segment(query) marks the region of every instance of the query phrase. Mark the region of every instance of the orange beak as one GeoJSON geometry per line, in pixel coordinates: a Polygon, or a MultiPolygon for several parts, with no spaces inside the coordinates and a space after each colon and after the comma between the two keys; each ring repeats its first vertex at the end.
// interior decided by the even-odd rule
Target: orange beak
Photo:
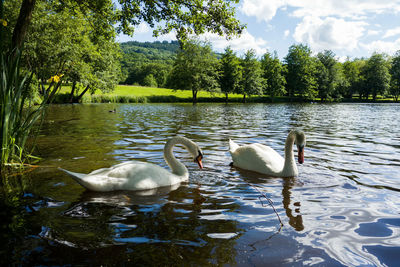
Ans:
{"type": "Polygon", "coordinates": [[[298,162],[301,164],[305,163],[304,162],[304,147],[300,148],[298,150],[298,162]]]}
{"type": "Polygon", "coordinates": [[[198,165],[201,170],[203,167],[202,160],[202,156],[200,155],[196,157],[195,162],[197,162],[198,165]]]}

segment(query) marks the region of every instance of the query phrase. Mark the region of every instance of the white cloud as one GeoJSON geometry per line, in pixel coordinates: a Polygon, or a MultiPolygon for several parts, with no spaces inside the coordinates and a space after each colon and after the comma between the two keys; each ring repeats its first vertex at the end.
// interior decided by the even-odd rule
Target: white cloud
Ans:
{"type": "Polygon", "coordinates": [[[289,36],[290,32],[289,30],[285,30],[284,33],[284,37],[287,38],[289,36]]]}
{"type": "Polygon", "coordinates": [[[207,33],[200,36],[201,39],[209,41],[212,45],[214,50],[221,52],[227,47],[230,46],[232,50],[236,52],[240,55],[244,53],[250,49],[254,49],[257,55],[260,56],[264,54],[268,49],[267,45],[267,41],[261,38],[256,38],[252,35],[245,29],[242,34],[239,38],[235,38],[230,40],[226,40],[226,37],[218,36],[217,34],[207,33]]]}
{"type": "Polygon", "coordinates": [[[267,22],[271,20],[276,14],[279,9],[284,10],[292,10],[291,15],[300,18],[308,16],[329,17],[331,16],[343,18],[360,19],[365,19],[368,14],[396,13],[400,11],[400,0],[316,0],[267,0],[244,0],[240,9],[245,15],[256,17],[259,21],[263,20],[267,22]]]}
{"type": "Polygon", "coordinates": [[[285,6],[286,0],[267,0],[269,1],[261,0],[244,0],[242,5],[240,9],[245,15],[250,16],[254,16],[256,17],[258,21],[263,21],[262,20],[266,22],[270,21],[276,14],[277,10],[285,6]]]}
{"type": "Polygon", "coordinates": [[[297,25],[293,36],[296,42],[307,43],[316,52],[328,49],[333,50],[343,50],[350,51],[358,47],[359,40],[362,36],[365,30],[366,23],[358,21],[345,21],[344,19],[340,19],[329,17],[322,19],[318,17],[309,16],[304,18],[302,22],[297,25]]]}
{"type": "Polygon", "coordinates": [[[167,34],[161,35],[160,36],[156,38],[159,41],[173,41],[177,40],[176,36],[176,32],[174,31],[168,33],[167,34]]]}
{"type": "Polygon", "coordinates": [[[143,22],[141,23],[137,26],[135,28],[135,34],[142,34],[147,33],[151,31],[151,29],[148,25],[147,23],[143,22]]]}
{"type": "Polygon", "coordinates": [[[360,19],[365,18],[366,15],[371,14],[391,13],[400,11],[400,2],[391,0],[326,0],[322,1],[308,0],[304,0],[300,1],[296,0],[288,0],[288,5],[296,9],[292,14],[297,17],[302,17],[311,15],[323,17],[334,16],[344,18],[360,19]]]}
{"type": "Polygon", "coordinates": [[[394,54],[398,49],[399,51],[400,43],[400,38],[396,40],[392,42],[393,41],[383,41],[379,40],[366,44],[362,44],[360,45],[370,53],[368,54],[372,54],[374,52],[382,53],[386,53],[390,55],[394,54]]]}
{"type": "Polygon", "coordinates": [[[374,36],[380,34],[380,31],[374,30],[368,30],[367,32],[367,36],[374,36]]]}
{"type": "Polygon", "coordinates": [[[396,28],[388,30],[387,31],[383,37],[383,38],[387,38],[392,37],[398,35],[400,35],[400,27],[396,27],[396,28]]]}

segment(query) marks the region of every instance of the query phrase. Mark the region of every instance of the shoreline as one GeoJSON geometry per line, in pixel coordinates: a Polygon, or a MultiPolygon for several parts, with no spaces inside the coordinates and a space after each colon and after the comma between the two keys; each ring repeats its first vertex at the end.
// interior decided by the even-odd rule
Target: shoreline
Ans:
{"type": "MultiPolygon", "coordinates": [[[[188,90],[178,90],[163,88],[156,88],[131,85],[119,85],[111,92],[104,92],[98,91],[91,95],[86,93],[78,103],[193,103],[192,96],[192,91],[188,90]]],[[[357,95],[352,98],[333,99],[329,101],[322,102],[319,98],[313,99],[304,99],[299,97],[295,97],[291,99],[287,96],[279,96],[271,98],[269,95],[257,96],[246,96],[246,101],[243,102],[243,95],[237,94],[229,94],[227,102],[224,93],[214,93],[203,91],[198,91],[197,103],[399,103],[392,99],[379,96],[375,102],[373,99],[360,99],[357,95]]],[[[61,91],[57,93],[53,103],[56,104],[65,104],[70,103],[70,86],[64,85],[61,91]]]]}

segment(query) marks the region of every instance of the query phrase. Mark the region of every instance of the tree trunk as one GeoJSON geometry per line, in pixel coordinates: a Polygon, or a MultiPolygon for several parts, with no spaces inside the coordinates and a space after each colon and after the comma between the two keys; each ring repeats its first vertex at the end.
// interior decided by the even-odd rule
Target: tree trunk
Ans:
{"type": "Polygon", "coordinates": [[[228,103],[228,93],[225,93],[225,102],[228,103]]]}
{"type": "Polygon", "coordinates": [[[71,93],[70,94],[69,103],[73,103],[75,90],[76,88],[76,81],[74,81],[72,85],[71,93]]]}
{"type": "Polygon", "coordinates": [[[87,86],[84,90],[76,99],[76,103],[78,103],[85,93],[89,90],[90,86],[91,85],[87,85],[87,86]]]}
{"type": "Polygon", "coordinates": [[[198,91],[196,90],[192,90],[192,92],[193,100],[192,98],[193,104],[195,104],[197,103],[197,95],[198,91]]]}
{"type": "Polygon", "coordinates": [[[25,38],[29,24],[30,24],[32,17],[33,10],[36,2],[36,0],[23,0],[20,10],[18,18],[13,32],[12,41],[12,45],[11,49],[20,48],[21,48],[25,38]]]}
{"type": "Polygon", "coordinates": [[[246,103],[246,94],[243,94],[243,103],[246,103]]]}

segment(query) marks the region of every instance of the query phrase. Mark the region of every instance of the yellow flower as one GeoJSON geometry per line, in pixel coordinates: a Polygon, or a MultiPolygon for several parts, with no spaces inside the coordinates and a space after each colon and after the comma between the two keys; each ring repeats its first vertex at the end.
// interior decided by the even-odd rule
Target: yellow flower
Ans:
{"type": "Polygon", "coordinates": [[[53,82],[57,83],[61,80],[59,79],[65,75],[61,74],[59,75],[55,75],[51,77],[51,78],[46,81],[50,83],[53,82]]]}
{"type": "Polygon", "coordinates": [[[0,19],[0,23],[5,27],[7,26],[7,21],[4,19],[0,19]]]}

